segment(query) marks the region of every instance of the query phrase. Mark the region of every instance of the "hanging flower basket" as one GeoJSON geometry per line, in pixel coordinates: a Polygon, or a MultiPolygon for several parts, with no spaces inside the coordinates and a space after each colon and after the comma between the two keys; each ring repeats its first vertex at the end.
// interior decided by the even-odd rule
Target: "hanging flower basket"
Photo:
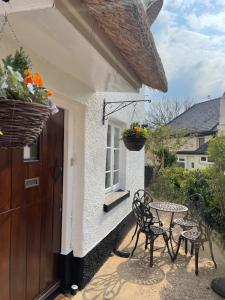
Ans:
{"type": "Polygon", "coordinates": [[[133,123],[130,128],[124,129],[123,133],[122,134],[122,138],[127,149],[131,151],[140,151],[143,147],[144,146],[148,136],[148,130],[147,128],[143,128],[137,123],[133,123]]]}
{"type": "Polygon", "coordinates": [[[128,150],[133,151],[139,151],[143,148],[144,144],[145,146],[146,138],[135,136],[130,136],[126,137],[123,137],[123,140],[125,145],[128,150]]]}
{"type": "Polygon", "coordinates": [[[48,98],[52,96],[52,92],[44,87],[44,81],[39,73],[33,73],[31,69],[31,63],[22,48],[17,50],[14,56],[10,55],[5,59],[3,59],[3,64],[0,68],[0,147],[6,148],[23,147],[27,145],[30,145],[36,141],[47,121],[50,115],[53,111],[54,106],[52,101],[48,98]]]}
{"type": "Polygon", "coordinates": [[[29,103],[21,101],[15,100],[0,100],[0,126],[2,134],[0,136],[0,148],[24,147],[26,145],[30,145],[36,141],[47,121],[50,115],[51,111],[50,106],[34,103],[29,103]]]}

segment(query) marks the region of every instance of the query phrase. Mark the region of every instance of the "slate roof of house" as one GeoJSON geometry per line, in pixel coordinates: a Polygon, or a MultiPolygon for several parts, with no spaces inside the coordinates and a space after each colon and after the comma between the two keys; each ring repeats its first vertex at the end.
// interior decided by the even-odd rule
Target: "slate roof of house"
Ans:
{"type": "Polygon", "coordinates": [[[193,133],[202,134],[211,134],[217,132],[217,129],[219,122],[220,99],[220,98],[214,99],[199,103],[196,104],[167,124],[175,129],[184,129],[189,134],[193,133]]]}
{"type": "Polygon", "coordinates": [[[185,150],[177,151],[177,154],[182,154],[197,155],[207,155],[208,145],[210,143],[207,143],[209,142],[205,143],[197,149],[195,150],[185,150]]]}

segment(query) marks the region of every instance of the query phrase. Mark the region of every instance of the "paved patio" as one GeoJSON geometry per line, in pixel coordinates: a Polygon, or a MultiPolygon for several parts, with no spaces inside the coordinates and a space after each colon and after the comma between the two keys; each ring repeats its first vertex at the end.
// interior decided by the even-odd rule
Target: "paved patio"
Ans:
{"type": "MultiPolygon", "coordinates": [[[[144,235],[141,235],[138,247],[133,258],[122,258],[112,255],[102,267],[84,290],[80,292],[72,299],[81,300],[107,300],[111,299],[120,300],[158,300],[175,300],[194,299],[203,300],[223,299],[213,293],[210,287],[210,283],[213,278],[218,276],[225,275],[225,259],[216,245],[214,245],[214,251],[218,267],[216,271],[214,268],[213,262],[211,262],[207,246],[204,251],[200,248],[199,275],[197,278],[194,273],[194,258],[189,255],[185,255],[182,248],[176,262],[172,263],[167,252],[164,253],[160,250],[154,252],[154,268],[149,268],[149,257],[148,250],[144,251],[144,235]]],[[[135,242],[130,243],[131,237],[134,229],[132,229],[121,244],[120,249],[130,252],[135,242]]],[[[156,247],[164,245],[163,241],[160,237],[156,243],[156,247]]],[[[56,300],[69,299],[60,295],[56,300]]]]}

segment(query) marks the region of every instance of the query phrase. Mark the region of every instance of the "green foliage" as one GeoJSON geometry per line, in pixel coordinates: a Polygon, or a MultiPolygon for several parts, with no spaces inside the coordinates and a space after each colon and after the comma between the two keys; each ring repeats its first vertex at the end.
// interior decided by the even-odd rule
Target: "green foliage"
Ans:
{"type": "Polygon", "coordinates": [[[215,163],[215,167],[219,170],[225,171],[225,135],[224,133],[220,133],[220,134],[210,140],[208,147],[208,151],[209,159],[210,159],[215,163]]]}
{"type": "Polygon", "coordinates": [[[16,71],[20,72],[20,74],[24,74],[24,71],[28,69],[31,69],[31,62],[30,58],[26,55],[22,47],[19,49],[17,49],[14,55],[11,54],[6,57],[6,58],[2,60],[5,68],[7,68],[7,66],[11,66],[15,72],[16,71]]]}
{"type": "Polygon", "coordinates": [[[156,173],[159,173],[160,169],[168,166],[172,166],[176,161],[176,153],[179,148],[186,142],[185,131],[180,129],[175,131],[170,126],[162,125],[157,127],[153,130],[149,130],[149,137],[146,144],[146,155],[148,159],[154,167],[156,173]]]}
{"type": "Polygon", "coordinates": [[[208,154],[210,159],[214,161],[214,165],[202,170],[197,170],[189,171],[182,168],[162,168],[155,179],[151,187],[156,197],[161,197],[162,199],[182,203],[191,195],[195,193],[200,193],[203,197],[205,201],[205,207],[202,215],[206,222],[211,225],[214,225],[217,230],[225,237],[225,133],[220,133],[219,135],[210,140],[208,148],[208,154]]]}
{"type": "Polygon", "coordinates": [[[156,156],[157,156],[159,160],[164,160],[164,165],[165,169],[167,167],[172,167],[177,161],[177,155],[173,152],[168,149],[164,149],[162,150],[156,151],[154,152],[156,156]]]}
{"type": "Polygon", "coordinates": [[[214,192],[214,201],[217,207],[219,207],[220,211],[225,215],[225,197],[224,199],[225,193],[225,135],[223,131],[222,133],[215,137],[209,142],[208,151],[209,158],[213,161],[214,161],[214,165],[212,169],[212,179],[211,179],[214,192]]]}
{"type": "Polygon", "coordinates": [[[225,218],[224,201],[225,189],[224,174],[219,174],[214,166],[201,170],[197,170],[189,171],[179,167],[171,168],[166,168],[162,169],[156,178],[151,186],[151,190],[153,191],[155,196],[160,198],[164,200],[172,201],[180,203],[184,203],[192,194],[196,193],[200,193],[203,197],[205,201],[205,208],[202,214],[206,222],[215,226],[215,228],[225,236],[225,218]]]}

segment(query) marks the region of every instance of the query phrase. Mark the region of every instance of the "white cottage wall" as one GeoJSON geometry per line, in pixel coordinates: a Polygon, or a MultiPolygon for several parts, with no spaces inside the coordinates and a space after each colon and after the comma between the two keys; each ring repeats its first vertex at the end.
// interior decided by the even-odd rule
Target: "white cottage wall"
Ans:
{"type": "MultiPolygon", "coordinates": [[[[103,127],[102,122],[102,112],[103,98],[107,101],[132,100],[144,99],[141,91],[140,93],[99,93],[90,98],[86,115],[85,138],[85,173],[84,210],[83,230],[82,241],[78,241],[83,245],[82,252],[77,251],[76,246],[76,239],[73,240],[73,244],[74,256],[83,257],[119,224],[131,211],[131,206],[132,196],[135,190],[144,186],[144,150],[137,152],[131,152],[125,149],[125,189],[130,191],[131,197],[123,202],[108,213],[103,212],[103,207],[105,196],[105,178],[106,148],[107,122],[103,127]]],[[[129,126],[131,119],[133,108],[131,107],[120,111],[112,115],[113,120],[119,122],[123,122],[124,126],[129,126]]],[[[144,106],[140,103],[137,108],[137,114],[140,121],[144,120],[144,106]]],[[[121,147],[124,147],[122,140],[121,147]]]]}
{"type": "MultiPolygon", "coordinates": [[[[144,150],[137,152],[130,152],[124,149],[125,154],[124,159],[125,172],[124,181],[124,188],[131,191],[131,196],[108,213],[103,213],[103,207],[105,196],[105,176],[107,123],[102,125],[102,107],[104,97],[107,101],[143,99],[143,90],[137,91],[117,72],[111,66],[81,35],[76,33],[77,45],[84,44],[83,51],[89,51],[93,57],[92,69],[99,72],[99,79],[96,75],[91,81],[84,81],[84,75],[80,80],[77,75],[80,70],[76,68],[76,76],[66,71],[67,65],[63,65],[63,70],[60,61],[65,49],[71,55],[70,48],[56,42],[56,39],[37,28],[36,24],[40,17],[47,20],[52,17],[51,24],[63,17],[56,12],[47,10],[29,12],[12,15],[10,19],[16,29],[18,36],[23,43],[24,48],[31,58],[35,70],[42,72],[47,86],[54,91],[56,104],[65,109],[65,134],[64,157],[64,181],[63,204],[62,241],[62,254],[67,254],[73,250],[74,256],[83,257],[103,239],[130,213],[132,198],[134,191],[144,186],[144,150]],[[46,53],[46,58],[43,54],[44,42],[50,40],[55,46],[54,56],[59,58],[53,63],[50,57],[51,53],[46,53]],[[95,93],[100,88],[108,92],[95,93]],[[22,26],[26,18],[27,26],[22,26]],[[30,34],[31,27],[34,35],[30,34]],[[35,40],[35,47],[32,41],[35,40]]],[[[4,56],[15,51],[18,46],[11,33],[7,31],[2,40],[0,56],[4,56]]],[[[129,107],[112,115],[112,119],[125,127],[130,125],[133,107],[129,107]]],[[[88,74],[90,65],[84,68],[83,63],[87,65],[84,56],[79,57],[71,56],[72,60],[65,60],[76,65],[76,61],[80,61],[76,66],[83,66],[82,73],[85,68],[88,74]]],[[[141,102],[137,107],[137,113],[133,121],[142,121],[144,117],[144,106],[141,102]]],[[[64,20],[60,19],[65,28],[72,31],[68,24],[63,24],[64,20]]],[[[71,65],[67,67],[71,70],[71,65]]]]}

